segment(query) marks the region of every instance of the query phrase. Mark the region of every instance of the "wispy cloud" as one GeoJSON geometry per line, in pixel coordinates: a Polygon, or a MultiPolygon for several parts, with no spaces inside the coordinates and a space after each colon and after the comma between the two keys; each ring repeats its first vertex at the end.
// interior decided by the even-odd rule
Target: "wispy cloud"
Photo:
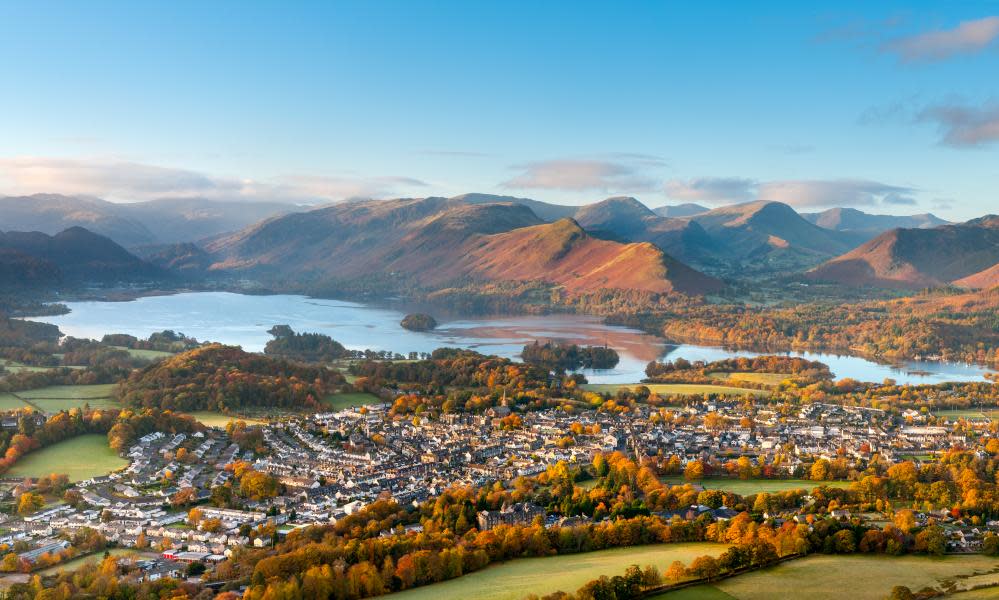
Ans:
{"type": "Polygon", "coordinates": [[[790,180],[759,183],[757,195],[759,199],[777,201],[799,207],[862,206],[893,205],[912,205],[916,203],[912,195],[916,190],[908,187],[896,186],[874,181],[858,179],[840,179],[836,180],[790,180]]]}
{"type": "Polygon", "coordinates": [[[941,144],[956,147],[975,147],[987,145],[999,141],[999,103],[995,102],[981,107],[968,106],[957,104],[941,104],[929,107],[919,114],[918,121],[937,123],[941,133],[941,144]]]}
{"type": "Polygon", "coordinates": [[[671,199],[702,202],[710,204],[723,204],[756,200],[776,201],[803,208],[842,206],[916,205],[913,195],[916,191],[912,188],[859,179],[817,180],[784,180],[760,182],[752,179],[733,177],[703,177],[686,180],[671,180],[666,183],[665,192],[671,199]]]}
{"type": "Polygon", "coordinates": [[[689,179],[673,179],[666,182],[664,187],[666,195],[671,199],[695,202],[703,202],[713,204],[719,204],[737,202],[744,202],[753,199],[755,188],[757,184],[756,180],[734,177],[700,177],[689,179]]]}
{"type": "Polygon", "coordinates": [[[631,192],[650,191],[656,188],[655,180],[642,172],[643,165],[637,165],[633,162],[593,159],[554,159],[524,163],[513,166],[520,174],[502,183],[501,187],[520,189],[542,189],[576,191],[602,191],[631,192]]]}
{"type": "Polygon", "coordinates": [[[425,182],[409,177],[380,176],[376,177],[342,176],[291,175],[265,180],[245,179],[213,176],[195,171],[124,161],[96,159],[89,160],[41,157],[0,158],[0,194],[54,193],[91,195],[114,201],[127,202],[164,198],[199,197],[228,200],[233,199],[279,201],[293,203],[320,203],[355,198],[384,197],[427,186],[425,182]]]}
{"type": "Polygon", "coordinates": [[[930,62],[944,60],[958,55],[978,53],[991,46],[999,37],[999,16],[989,16],[984,18],[962,22],[953,28],[928,31],[913,35],[896,38],[883,43],[881,47],[882,51],[896,55],[904,62],[930,62]]]}

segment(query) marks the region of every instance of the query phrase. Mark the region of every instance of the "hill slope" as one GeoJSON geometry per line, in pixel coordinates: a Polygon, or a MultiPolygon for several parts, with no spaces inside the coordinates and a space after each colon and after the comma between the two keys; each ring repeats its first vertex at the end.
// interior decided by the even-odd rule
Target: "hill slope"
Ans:
{"type": "Polygon", "coordinates": [[[730,256],[744,267],[758,269],[793,270],[811,266],[850,249],[856,244],[852,236],[821,228],[805,220],[789,206],[778,202],[758,201],[718,208],[705,213],[693,216],[690,220],[700,225],[730,256]]]}
{"type": "Polygon", "coordinates": [[[58,280],[72,283],[130,281],[159,278],[164,275],[162,271],[138,258],[111,240],[80,227],[72,227],[52,236],[38,232],[0,232],[0,251],[5,252],[8,274],[13,277],[18,269],[25,275],[47,282],[58,280]]]}
{"type": "Polygon", "coordinates": [[[722,284],[681,264],[650,244],[626,244],[594,238],[568,218],[547,224],[522,203],[469,204],[460,199],[429,198],[354,202],[272,219],[233,235],[214,240],[207,248],[215,273],[244,273],[260,277],[316,281],[391,278],[397,286],[439,287],[457,281],[511,281],[540,280],[560,284],[574,291],[602,287],[697,293],[717,289],[722,284]]]}
{"type": "MultiPolygon", "coordinates": [[[[958,281],[986,270],[999,262],[999,217],[984,217],[962,224],[941,226],[931,229],[896,229],[882,234],[850,252],[834,259],[809,272],[808,277],[814,280],[834,282],[852,286],[866,286],[915,289],[936,286],[958,281]]],[[[981,275],[978,279],[986,279],[988,275],[981,275]]]]}
{"type": "Polygon", "coordinates": [[[872,236],[897,228],[918,228],[923,229],[948,224],[948,222],[929,213],[903,216],[872,214],[851,208],[834,208],[818,213],[803,213],[801,216],[810,222],[826,229],[837,231],[846,231],[862,233],[872,236]]]}
{"type": "Polygon", "coordinates": [[[634,198],[628,197],[614,197],[581,207],[575,213],[575,220],[588,231],[597,235],[621,241],[652,243],[673,257],[698,265],[714,265],[720,255],[719,246],[698,223],[685,219],[661,217],[634,198]]]}
{"type": "Polygon", "coordinates": [[[0,212],[5,230],[36,231],[52,235],[71,227],[79,226],[109,238],[126,247],[193,241],[241,229],[266,218],[300,209],[292,205],[272,202],[222,201],[199,198],[157,200],[128,204],[107,202],[98,198],[52,194],[38,194],[30,196],[0,197],[0,212]]]}

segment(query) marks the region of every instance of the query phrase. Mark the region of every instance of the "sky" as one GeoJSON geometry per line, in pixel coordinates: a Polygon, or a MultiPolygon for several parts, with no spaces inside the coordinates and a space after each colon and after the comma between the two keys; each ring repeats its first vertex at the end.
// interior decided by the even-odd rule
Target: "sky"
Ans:
{"type": "Polygon", "coordinates": [[[968,219],[999,208],[999,2],[674,2],[366,1],[351,2],[0,2],[0,194],[54,193],[87,194],[125,203],[172,196],[319,203],[351,198],[444,195],[478,192],[520,196],[566,204],[583,204],[616,195],[633,195],[651,207],[690,201],[711,206],[758,199],[785,201],[803,212],[848,205],[872,212],[902,214],[931,211],[948,219],[968,219]]]}

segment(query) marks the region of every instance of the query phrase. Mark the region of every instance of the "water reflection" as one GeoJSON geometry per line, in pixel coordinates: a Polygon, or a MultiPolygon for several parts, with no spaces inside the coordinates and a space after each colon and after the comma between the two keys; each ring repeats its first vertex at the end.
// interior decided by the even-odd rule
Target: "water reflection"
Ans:
{"type": "MultiPolygon", "coordinates": [[[[578,344],[607,345],[617,350],[622,359],[615,369],[587,372],[589,380],[598,383],[629,383],[641,380],[647,362],[658,359],[716,360],[736,356],[754,356],[758,353],[687,344],[672,345],[659,338],[632,329],[605,325],[596,317],[577,315],[531,316],[449,320],[433,332],[411,332],[398,325],[404,314],[394,309],[343,301],[316,299],[291,295],[260,296],[213,292],[146,297],[127,302],[71,302],[69,314],[35,319],[58,325],[65,334],[98,339],[107,333],[126,333],[142,337],[168,328],[197,338],[239,345],[250,351],[261,351],[270,337],[266,330],[276,324],[287,324],[297,331],[326,333],[351,349],[390,350],[403,353],[428,352],[445,345],[471,348],[483,353],[516,358],[524,345],[535,340],[554,339],[578,344]]],[[[869,382],[892,378],[901,383],[927,383],[983,380],[987,371],[977,366],[923,361],[907,363],[900,368],[876,363],[857,357],[804,352],[788,354],[826,362],[837,377],[851,377],[869,382]]]]}

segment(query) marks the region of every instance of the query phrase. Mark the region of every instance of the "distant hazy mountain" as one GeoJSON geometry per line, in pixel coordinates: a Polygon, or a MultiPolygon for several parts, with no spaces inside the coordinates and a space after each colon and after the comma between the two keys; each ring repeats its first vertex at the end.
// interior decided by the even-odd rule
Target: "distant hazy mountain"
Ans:
{"type": "Polygon", "coordinates": [[[897,228],[931,228],[949,223],[930,213],[904,216],[871,214],[852,208],[833,208],[822,212],[814,213],[803,213],[802,217],[816,225],[830,230],[866,233],[872,236],[897,228]]]}
{"type": "Polygon", "coordinates": [[[0,197],[0,227],[7,230],[29,232],[34,231],[53,235],[71,227],[83,227],[92,232],[114,239],[117,243],[127,246],[153,243],[156,237],[145,225],[122,209],[122,205],[111,203],[97,198],[82,196],[67,196],[55,194],[37,194],[32,196],[0,197]]]}
{"type": "Polygon", "coordinates": [[[72,227],[52,236],[38,232],[0,232],[0,250],[5,267],[1,270],[8,276],[14,277],[19,273],[33,282],[48,283],[59,281],[70,283],[102,283],[153,279],[166,275],[163,271],[141,260],[111,240],[80,227],[72,227]]]}
{"type": "Polygon", "coordinates": [[[689,218],[695,223],[699,224],[736,264],[756,270],[794,270],[808,267],[848,250],[856,245],[857,239],[851,234],[827,230],[808,222],[789,206],[778,202],[759,201],[718,208],[689,218]]]}
{"type": "Polygon", "coordinates": [[[693,263],[711,264],[719,255],[718,245],[698,223],[684,219],[661,217],[634,198],[628,197],[613,197],[599,202],[579,207],[574,216],[575,220],[586,230],[600,236],[630,242],[651,242],[671,256],[693,263]]]}
{"type": "Polygon", "coordinates": [[[987,287],[990,277],[994,276],[993,268],[999,261],[999,217],[991,215],[959,224],[945,225],[929,229],[895,229],[880,235],[852,251],[815,268],[808,275],[812,280],[836,282],[847,285],[915,289],[953,283],[970,287],[987,287]]]}
{"type": "Polygon", "coordinates": [[[192,241],[238,230],[269,217],[301,209],[290,205],[272,202],[220,201],[197,198],[183,199],[167,199],[128,204],[114,203],[91,197],[50,194],[37,194],[29,196],[0,197],[0,226],[8,230],[25,231],[37,231],[52,235],[71,227],[78,226],[107,237],[126,247],[192,241]]]}
{"type": "Polygon", "coordinates": [[[483,196],[475,196],[470,204],[468,197],[408,199],[343,203],[312,211],[275,218],[211,242],[206,249],[213,260],[212,271],[315,281],[340,280],[385,276],[430,288],[454,281],[509,281],[542,280],[561,284],[572,290],[614,288],[701,293],[718,289],[722,284],[676,261],[651,244],[627,244],[591,237],[571,218],[546,223],[523,202],[482,203],[483,196]]]}
{"type": "Polygon", "coordinates": [[[694,203],[682,203],[684,204],[661,206],[652,210],[657,214],[664,217],[674,217],[674,218],[689,217],[707,212],[711,209],[694,203]]]}
{"type": "Polygon", "coordinates": [[[123,205],[125,213],[143,224],[154,234],[157,243],[193,242],[221,234],[236,231],[271,217],[299,211],[303,208],[284,203],[274,202],[233,201],[211,200],[200,198],[166,199],[123,205]]]}

